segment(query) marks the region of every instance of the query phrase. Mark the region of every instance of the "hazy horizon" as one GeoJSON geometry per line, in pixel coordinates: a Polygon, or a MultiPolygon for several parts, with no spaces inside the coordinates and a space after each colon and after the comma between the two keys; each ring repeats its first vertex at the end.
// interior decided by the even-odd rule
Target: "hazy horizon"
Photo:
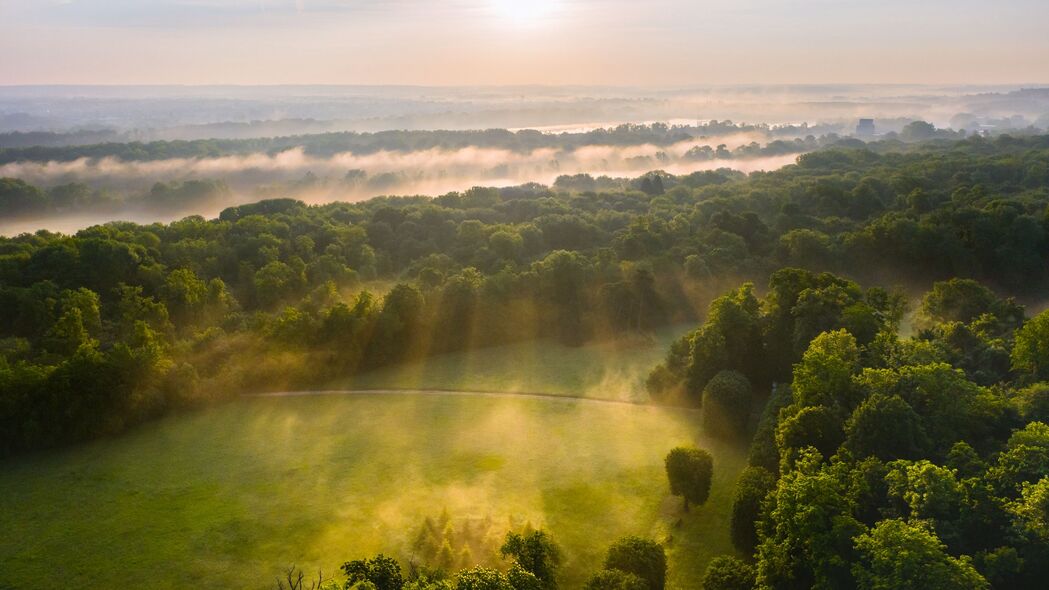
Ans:
{"type": "Polygon", "coordinates": [[[504,86],[555,85],[670,86],[805,83],[1041,84],[1046,81],[1045,63],[1049,60],[1049,38],[1041,32],[1049,6],[1036,0],[908,2],[761,0],[728,3],[661,0],[646,3],[588,0],[459,0],[451,3],[422,0],[163,0],[145,3],[129,0],[7,0],[0,4],[0,48],[7,57],[0,65],[0,85],[73,84],[222,85],[327,84],[437,86],[504,86]]]}
{"type": "Polygon", "coordinates": [[[1049,575],[1049,23],[1049,0],[0,0],[0,463],[0,588],[334,590],[729,590],[851,589],[1042,590],[1049,575]]]}

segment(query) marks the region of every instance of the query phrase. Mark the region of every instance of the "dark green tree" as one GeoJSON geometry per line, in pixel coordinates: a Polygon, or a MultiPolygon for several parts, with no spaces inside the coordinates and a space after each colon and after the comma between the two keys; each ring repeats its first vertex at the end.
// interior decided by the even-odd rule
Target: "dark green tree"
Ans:
{"type": "Polygon", "coordinates": [[[21,180],[13,178],[0,178],[0,209],[7,215],[22,215],[41,212],[47,208],[48,204],[47,195],[38,188],[21,180]]]}
{"type": "Polygon", "coordinates": [[[725,556],[720,556],[711,560],[704,575],[703,582],[703,590],[753,590],[756,585],[756,572],[752,565],[738,558],[725,556]]]}
{"type": "Polygon", "coordinates": [[[929,442],[921,423],[921,418],[901,397],[875,394],[859,405],[845,425],[845,441],[844,446],[858,458],[873,456],[884,461],[918,458],[928,446],[929,442]]]}
{"type": "Polygon", "coordinates": [[[345,588],[349,590],[359,583],[366,582],[373,584],[376,590],[401,590],[404,584],[401,567],[395,559],[380,554],[373,558],[366,560],[357,560],[344,563],[341,568],[346,577],[345,588]]]}
{"type": "Polygon", "coordinates": [[[947,281],[935,283],[930,291],[924,295],[921,305],[921,314],[927,321],[935,323],[954,322],[969,323],[983,314],[994,312],[999,299],[991,290],[972,279],[953,278],[947,281]]]}
{"type": "Polygon", "coordinates": [[[550,590],[557,587],[556,574],[562,559],[560,549],[544,531],[534,531],[523,534],[510,531],[507,535],[499,552],[505,558],[510,557],[522,568],[536,577],[544,589],[550,590]]]}
{"type": "Polygon", "coordinates": [[[1049,423],[1049,383],[1039,383],[1030,386],[1018,392],[1018,400],[1020,413],[1024,421],[1029,422],[1038,422],[1049,423]]]}
{"type": "Polygon", "coordinates": [[[605,570],[616,570],[635,575],[646,583],[649,590],[664,590],[665,586],[667,566],[666,556],[663,547],[653,541],[637,537],[626,537],[615,542],[608,550],[604,564],[605,570]]]}
{"type": "Polygon", "coordinates": [[[707,384],[703,391],[702,403],[703,407],[703,424],[706,430],[713,433],[728,436],[738,436],[746,432],[752,409],[752,391],[750,382],[744,375],[735,371],[722,371],[713,377],[707,384]]]}
{"type": "Polygon", "coordinates": [[[690,503],[700,505],[706,502],[709,496],[713,473],[713,457],[707,452],[693,447],[679,447],[670,451],[665,459],[665,467],[670,486],[671,494],[683,497],[685,511],[688,511],[690,503]]]}
{"type": "Polygon", "coordinates": [[[763,467],[749,466],[742,473],[737,483],[732,507],[731,524],[731,536],[733,543],[737,550],[746,555],[753,555],[758,541],[756,524],[761,516],[762,503],[768,495],[776,486],[775,476],[763,467]]]}
{"type": "Polygon", "coordinates": [[[763,349],[760,324],[760,303],[754,294],[752,285],[747,284],[733,293],[718,298],[710,306],[706,323],[690,337],[691,353],[686,371],[687,390],[694,396],[699,396],[711,378],[719,372],[727,369],[736,370],[752,380],[762,380],[764,376],[761,360],[763,349]]]}
{"type": "Polygon", "coordinates": [[[931,123],[919,120],[911,122],[904,126],[900,134],[901,138],[908,142],[923,141],[932,138],[936,133],[936,128],[931,123]]]}
{"type": "Polygon", "coordinates": [[[584,587],[584,590],[648,590],[649,586],[645,581],[636,575],[619,570],[603,570],[596,573],[590,577],[584,587]]]}
{"type": "Polygon", "coordinates": [[[844,439],[843,425],[838,413],[824,405],[815,405],[801,408],[791,407],[782,410],[776,433],[776,441],[781,457],[791,464],[804,449],[812,447],[826,458],[833,456],[844,439]]]}

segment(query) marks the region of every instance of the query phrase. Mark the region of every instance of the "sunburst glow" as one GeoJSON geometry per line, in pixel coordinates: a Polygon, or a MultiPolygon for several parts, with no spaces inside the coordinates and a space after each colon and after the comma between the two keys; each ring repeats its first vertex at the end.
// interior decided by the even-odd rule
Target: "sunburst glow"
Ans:
{"type": "Polygon", "coordinates": [[[528,25],[535,24],[551,16],[557,8],[558,0],[492,0],[494,10],[499,17],[509,22],[520,25],[528,25]]]}

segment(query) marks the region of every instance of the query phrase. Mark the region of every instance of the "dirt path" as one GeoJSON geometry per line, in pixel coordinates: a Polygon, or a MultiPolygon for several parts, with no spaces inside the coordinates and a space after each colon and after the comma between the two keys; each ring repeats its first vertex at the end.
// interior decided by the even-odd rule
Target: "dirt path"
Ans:
{"type": "Polygon", "coordinates": [[[598,404],[673,409],[681,411],[696,412],[700,410],[692,408],[659,406],[645,402],[581,397],[547,393],[476,391],[429,389],[365,389],[361,390],[314,390],[277,392],[243,395],[248,398],[272,398],[326,396],[416,396],[509,398],[526,398],[569,403],[594,403],[598,404]]]}

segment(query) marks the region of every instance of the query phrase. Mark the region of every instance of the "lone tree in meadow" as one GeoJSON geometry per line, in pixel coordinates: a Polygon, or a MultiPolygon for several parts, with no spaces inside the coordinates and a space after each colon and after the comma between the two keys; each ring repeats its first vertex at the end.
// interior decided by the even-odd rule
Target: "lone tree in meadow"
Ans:
{"type": "Polygon", "coordinates": [[[708,452],[692,447],[679,447],[672,450],[665,458],[665,465],[672,495],[683,496],[685,512],[688,511],[690,503],[701,505],[708,499],[710,490],[713,472],[713,459],[708,452]]]}

